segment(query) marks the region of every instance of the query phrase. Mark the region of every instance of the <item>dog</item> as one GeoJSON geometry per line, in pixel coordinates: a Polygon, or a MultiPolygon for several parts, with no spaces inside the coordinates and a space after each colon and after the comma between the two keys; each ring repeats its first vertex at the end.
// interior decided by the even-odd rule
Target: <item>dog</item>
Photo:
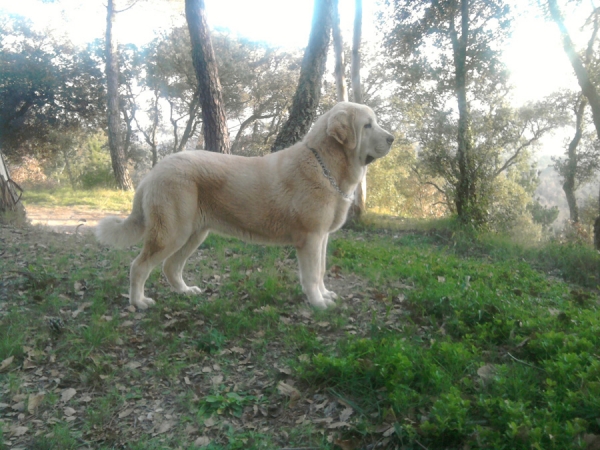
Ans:
{"type": "Polygon", "coordinates": [[[128,247],[143,239],[143,249],[130,265],[130,304],[144,310],[156,302],[144,294],[144,285],[152,269],[162,261],[164,275],[176,293],[201,294],[200,287],[186,285],[181,275],[185,264],[211,231],[219,234],[237,237],[248,242],[295,246],[299,266],[299,277],[302,289],[313,308],[324,309],[334,304],[337,294],[325,288],[324,281],[328,236],[344,224],[357,185],[363,177],[369,163],[388,154],[394,139],[393,135],[379,126],[372,108],[359,104],[340,102],[316,121],[303,140],[286,149],[260,157],[245,157],[205,151],[185,151],[165,157],[142,179],[135,193],[131,215],[125,219],[109,215],[98,223],[95,233],[99,242],[119,248],[128,247]]]}

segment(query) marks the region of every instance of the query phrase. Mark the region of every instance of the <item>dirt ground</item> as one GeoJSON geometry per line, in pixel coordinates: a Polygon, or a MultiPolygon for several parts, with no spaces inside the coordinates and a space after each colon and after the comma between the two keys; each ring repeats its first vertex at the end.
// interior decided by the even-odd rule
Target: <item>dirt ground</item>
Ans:
{"type": "Polygon", "coordinates": [[[89,209],[81,206],[65,207],[42,207],[34,205],[29,205],[26,209],[28,219],[32,225],[40,225],[56,232],[71,234],[86,233],[92,232],[95,226],[99,220],[108,215],[124,216],[122,212],[112,211],[101,211],[89,209]]]}

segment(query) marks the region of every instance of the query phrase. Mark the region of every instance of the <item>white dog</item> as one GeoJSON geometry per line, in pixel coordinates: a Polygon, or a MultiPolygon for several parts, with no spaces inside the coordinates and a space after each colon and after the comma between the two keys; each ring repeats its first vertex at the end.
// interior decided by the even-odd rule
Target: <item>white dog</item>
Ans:
{"type": "Polygon", "coordinates": [[[156,302],[144,295],[144,285],[152,269],[162,261],[164,274],[175,292],[200,295],[201,289],[196,286],[187,286],[182,277],[182,272],[187,260],[211,231],[253,242],[294,246],[297,252],[301,286],[313,307],[324,309],[335,302],[337,295],[324,287],[328,234],[343,226],[357,185],[364,175],[366,165],[388,153],[394,137],[378,125],[373,111],[367,106],[344,102],[338,104],[318,119],[303,141],[283,150],[261,157],[243,157],[204,151],[190,151],[170,155],[157,164],[140,183],[134,198],[132,211],[128,218],[106,217],[96,227],[96,236],[100,242],[118,247],[127,247],[143,239],[143,249],[130,267],[130,303],[143,310],[156,302]]]}

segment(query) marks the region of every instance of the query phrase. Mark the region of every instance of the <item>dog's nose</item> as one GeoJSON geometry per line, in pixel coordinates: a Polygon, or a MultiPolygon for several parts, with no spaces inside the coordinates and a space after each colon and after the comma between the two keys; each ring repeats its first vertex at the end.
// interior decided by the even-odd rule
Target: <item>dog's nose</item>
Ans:
{"type": "Polygon", "coordinates": [[[394,136],[391,135],[387,137],[387,143],[391,146],[394,140],[394,136]]]}

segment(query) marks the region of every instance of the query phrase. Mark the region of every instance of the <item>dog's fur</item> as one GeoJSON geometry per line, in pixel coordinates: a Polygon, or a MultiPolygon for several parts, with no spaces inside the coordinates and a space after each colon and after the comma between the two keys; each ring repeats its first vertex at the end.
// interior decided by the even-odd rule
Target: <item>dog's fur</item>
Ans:
{"type": "Polygon", "coordinates": [[[328,235],[343,225],[351,202],[340,194],[326,177],[311,148],[316,150],[343,193],[351,195],[364,175],[366,164],[389,153],[393,136],[378,125],[373,111],[364,105],[342,102],[318,119],[303,141],[283,150],[261,157],[243,157],[204,151],[191,151],[174,154],[163,159],[140,183],[134,198],[132,211],[128,218],[106,217],[96,227],[96,236],[100,242],[118,247],[128,247],[143,238],[143,249],[130,267],[130,303],[143,310],[156,302],[144,295],[144,285],[152,269],[162,261],[164,274],[174,290],[181,293],[200,294],[201,288],[186,285],[181,274],[187,260],[211,231],[253,242],[294,246],[297,252],[301,285],[311,304],[317,308],[327,308],[338,296],[324,287],[328,235]]]}

